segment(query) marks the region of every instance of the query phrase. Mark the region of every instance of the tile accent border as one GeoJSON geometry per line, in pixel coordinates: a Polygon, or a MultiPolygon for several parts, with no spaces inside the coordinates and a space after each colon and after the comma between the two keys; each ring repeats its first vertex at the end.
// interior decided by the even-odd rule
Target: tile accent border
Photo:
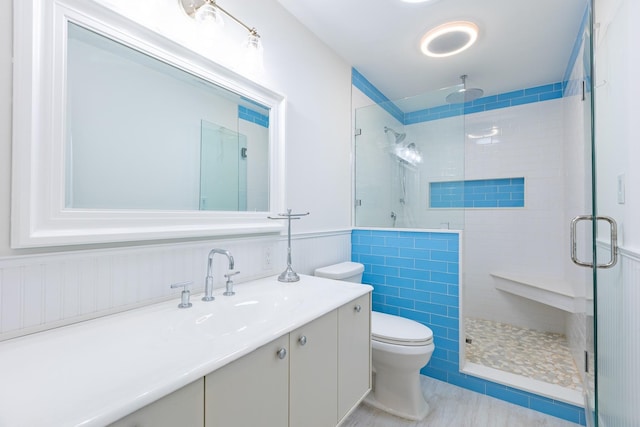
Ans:
{"type": "Polygon", "coordinates": [[[433,378],[576,423],[586,425],[584,409],[527,392],[461,373],[459,369],[460,267],[460,234],[455,232],[438,232],[368,229],[353,229],[351,237],[352,261],[364,264],[363,282],[373,286],[372,310],[406,317],[428,326],[434,333],[435,350],[429,363],[421,370],[422,374],[433,378]]]}
{"type": "Polygon", "coordinates": [[[557,82],[544,85],[479,98],[471,102],[455,104],[447,104],[417,111],[405,113],[403,124],[407,125],[463,115],[466,115],[498,109],[562,98],[564,85],[563,82],[557,82]]]}
{"type": "Polygon", "coordinates": [[[447,104],[411,112],[404,112],[400,109],[353,67],[352,70],[352,84],[404,125],[407,125],[493,110],[532,103],[563,98],[563,92],[567,86],[566,82],[557,82],[518,90],[480,98],[470,102],[455,104],[447,104]]]}
{"type": "Polygon", "coordinates": [[[359,89],[373,101],[387,111],[392,117],[396,118],[399,122],[403,123],[405,113],[390,100],[360,73],[354,68],[352,68],[352,85],[359,89]]]}

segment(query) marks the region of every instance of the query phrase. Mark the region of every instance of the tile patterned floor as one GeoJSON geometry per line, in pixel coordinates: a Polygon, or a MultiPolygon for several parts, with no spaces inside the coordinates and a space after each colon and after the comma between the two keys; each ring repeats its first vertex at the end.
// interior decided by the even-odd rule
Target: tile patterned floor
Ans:
{"type": "Polygon", "coordinates": [[[521,328],[512,325],[479,319],[467,318],[465,322],[466,337],[472,340],[471,344],[467,343],[465,349],[466,359],[471,362],[579,391],[582,390],[581,380],[564,335],[521,328]]]}
{"type": "Polygon", "coordinates": [[[421,385],[430,407],[430,411],[424,419],[418,422],[405,420],[366,405],[362,404],[344,420],[340,427],[578,427],[578,425],[558,418],[505,402],[500,400],[430,378],[421,376],[421,385]]]}

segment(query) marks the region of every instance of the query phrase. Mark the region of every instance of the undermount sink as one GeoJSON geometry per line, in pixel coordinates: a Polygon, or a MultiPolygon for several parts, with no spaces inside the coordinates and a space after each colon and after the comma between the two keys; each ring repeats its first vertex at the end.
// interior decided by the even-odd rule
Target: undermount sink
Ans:
{"type": "Polygon", "coordinates": [[[193,297],[193,307],[181,310],[176,308],[176,312],[171,314],[170,324],[166,325],[170,334],[184,334],[183,338],[193,337],[197,339],[218,339],[230,334],[247,333],[257,328],[263,327],[267,322],[272,322],[277,316],[284,317],[289,316],[301,306],[305,300],[304,296],[293,287],[273,286],[257,286],[253,284],[241,285],[236,286],[236,294],[232,296],[223,296],[221,290],[214,292],[215,300],[210,302],[203,302],[199,300],[199,295],[193,297]]]}

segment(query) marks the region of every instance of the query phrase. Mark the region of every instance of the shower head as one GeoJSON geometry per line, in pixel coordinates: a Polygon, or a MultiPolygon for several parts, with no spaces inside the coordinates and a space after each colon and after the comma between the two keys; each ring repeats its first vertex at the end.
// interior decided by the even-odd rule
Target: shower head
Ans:
{"type": "Polygon", "coordinates": [[[461,75],[463,88],[449,94],[446,98],[446,102],[452,104],[462,103],[469,102],[481,97],[484,93],[482,89],[476,88],[466,88],[466,81],[467,75],[461,75]]]}
{"type": "Polygon", "coordinates": [[[403,141],[406,137],[406,133],[399,133],[394,130],[390,128],[385,126],[384,128],[384,132],[387,133],[392,133],[395,139],[395,143],[397,144],[403,141]]]}

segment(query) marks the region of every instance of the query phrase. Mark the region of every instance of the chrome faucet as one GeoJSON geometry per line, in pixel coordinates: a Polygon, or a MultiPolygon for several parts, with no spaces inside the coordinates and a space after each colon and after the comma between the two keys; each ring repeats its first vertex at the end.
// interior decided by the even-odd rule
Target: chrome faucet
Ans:
{"type": "Polygon", "coordinates": [[[212,296],[213,289],[212,262],[213,258],[216,253],[225,255],[229,261],[229,270],[233,270],[234,266],[234,258],[228,250],[213,248],[209,253],[208,258],[207,271],[207,275],[205,281],[205,294],[201,301],[212,301],[216,298],[212,296]]]}

